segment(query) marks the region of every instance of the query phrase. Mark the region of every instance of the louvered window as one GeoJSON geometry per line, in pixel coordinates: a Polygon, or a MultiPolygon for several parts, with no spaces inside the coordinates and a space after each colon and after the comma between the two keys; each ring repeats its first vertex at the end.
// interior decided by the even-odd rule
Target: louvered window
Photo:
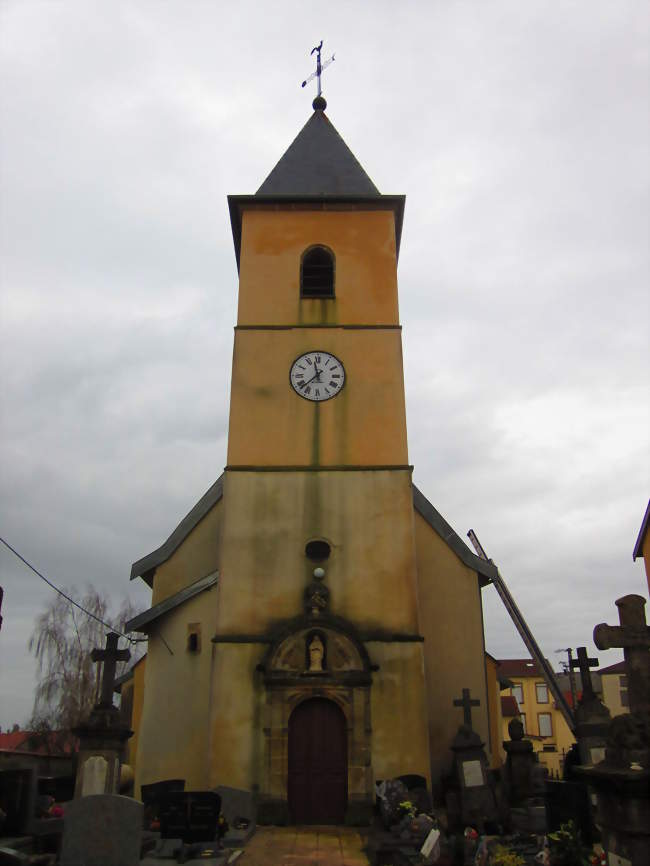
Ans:
{"type": "Polygon", "coordinates": [[[334,298],[334,257],[331,251],[322,246],[315,246],[308,249],[303,255],[301,265],[301,298],[334,298]]]}

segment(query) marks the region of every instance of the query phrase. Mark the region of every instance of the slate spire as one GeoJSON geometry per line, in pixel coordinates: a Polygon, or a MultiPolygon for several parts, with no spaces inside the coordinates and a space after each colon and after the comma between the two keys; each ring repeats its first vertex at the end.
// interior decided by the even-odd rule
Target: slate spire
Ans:
{"type": "Polygon", "coordinates": [[[369,197],[380,196],[379,192],[324,112],[327,104],[322,95],[313,100],[314,113],[257,191],[255,196],[274,197],[346,197],[353,196],[369,197]]]}

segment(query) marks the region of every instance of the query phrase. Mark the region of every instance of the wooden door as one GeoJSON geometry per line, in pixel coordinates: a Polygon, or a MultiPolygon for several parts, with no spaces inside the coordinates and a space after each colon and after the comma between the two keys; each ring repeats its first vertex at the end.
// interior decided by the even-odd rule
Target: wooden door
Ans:
{"type": "Polygon", "coordinates": [[[292,821],[297,824],[343,824],[347,802],[347,745],[346,726],[344,714],[334,702],[321,698],[313,698],[302,703],[291,714],[289,722],[288,785],[289,808],[292,821]]]}

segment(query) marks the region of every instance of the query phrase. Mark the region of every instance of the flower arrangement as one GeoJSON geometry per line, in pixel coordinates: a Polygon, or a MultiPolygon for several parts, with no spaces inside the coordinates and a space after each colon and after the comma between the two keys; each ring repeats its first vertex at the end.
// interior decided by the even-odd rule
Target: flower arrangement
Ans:
{"type": "Polygon", "coordinates": [[[491,866],[524,866],[526,860],[511,849],[504,845],[497,844],[491,853],[489,862],[491,866]]]}
{"type": "Polygon", "coordinates": [[[550,859],[552,866],[590,866],[590,861],[591,850],[582,843],[580,832],[573,820],[561,825],[559,830],[548,834],[550,849],[550,859]]]}
{"type": "Polygon", "coordinates": [[[403,817],[414,818],[417,812],[416,808],[411,801],[407,800],[399,803],[398,808],[402,816],[403,817]]]}

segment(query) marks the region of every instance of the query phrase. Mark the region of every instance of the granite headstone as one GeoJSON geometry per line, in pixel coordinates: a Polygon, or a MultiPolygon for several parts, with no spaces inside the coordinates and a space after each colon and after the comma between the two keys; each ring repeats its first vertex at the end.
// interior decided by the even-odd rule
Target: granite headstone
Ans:
{"type": "Polygon", "coordinates": [[[140,861],[143,815],[143,803],[128,797],[109,794],[84,796],[66,804],[63,840],[60,864],[66,866],[136,866],[140,861]]]}

